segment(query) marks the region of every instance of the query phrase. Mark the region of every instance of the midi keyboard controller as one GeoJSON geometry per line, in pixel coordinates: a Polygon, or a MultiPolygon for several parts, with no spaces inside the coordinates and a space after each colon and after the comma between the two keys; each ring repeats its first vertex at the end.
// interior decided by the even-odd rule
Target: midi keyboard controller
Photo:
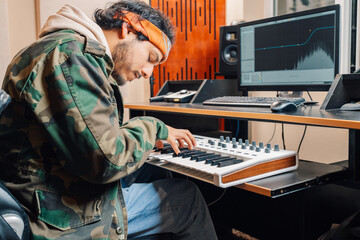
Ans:
{"type": "Polygon", "coordinates": [[[147,161],[150,164],[189,176],[224,188],[290,171],[298,169],[298,154],[294,151],[284,150],[280,149],[278,145],[264,144],[260,141],[258,144],[254,141],[250,143],[248,140],[245,140],[226,137],[214,138],[197,135],[194,135],[197,142],[196,146],[192,150],[188,149],[181,149],[180,153],[176,155],[170,146],[165,147],[151,153],[147,161]]]}

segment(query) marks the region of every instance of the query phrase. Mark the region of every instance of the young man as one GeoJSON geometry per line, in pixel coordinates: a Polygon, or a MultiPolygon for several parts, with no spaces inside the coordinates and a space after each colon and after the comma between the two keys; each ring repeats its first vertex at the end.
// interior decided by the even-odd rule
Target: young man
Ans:
{"type": "Polygon", "coordinates": [[[106,9],[95,11],[96,24],[77,8],[66,4],[57,14],[50,17],[41,31],[39,40],[19,53],[9,65],[3,87],[12,98],[12,102],[0,118],[0,177],[24,207],[28,215],[33,239],[110,239],[143,238],[150,235],[157,236],[167,232],[175,239],[217,239],[205,202],[198,190],[193,184],[183,180],[169,179],[157,180],[151,183],[134,183],[122,190],[120,180],[141,167],[156,144],[161,146],[161,140],[167,140],[177,153],[185,141],[191,149],[197,143],[189,131],[175,129],[152,117],[139,117],[122,124],[123,104],[118,86],[141,77],[149,78],[155,66],[167,59],[174,37],[173,28],[169,20],[160,13],[141,1],[125,0],[114,3],[106,9]]]}

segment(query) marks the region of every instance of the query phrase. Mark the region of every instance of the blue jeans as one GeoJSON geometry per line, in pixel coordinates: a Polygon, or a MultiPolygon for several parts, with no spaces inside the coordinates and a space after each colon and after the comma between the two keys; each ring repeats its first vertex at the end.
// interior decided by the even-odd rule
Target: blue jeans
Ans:
{"type": "Polygon", "coordinates": [[[204,239],[208,240],[217,239],[213,224],[206,204],[197,186],[191,182],[183,179],[167,178],[162,177],[169,177],[169,172],[153,166],[146,164],[134,173],[126,178],[122,179],[123,193],[127,209],[128,217],[128,234],[129,238],[141,238],[146,236],[167,233],[171,234],[171,238],[176,239],[199,240],[204,239]]]}

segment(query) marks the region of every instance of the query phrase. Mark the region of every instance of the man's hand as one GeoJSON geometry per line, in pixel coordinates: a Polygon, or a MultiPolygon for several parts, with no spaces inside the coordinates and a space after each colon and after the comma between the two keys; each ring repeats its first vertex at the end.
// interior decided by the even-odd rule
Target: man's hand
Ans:
{"type": "MultiPolygon", "coordinates": [[[[176,154],[180,153],[179,147],[180,149],[186,145],[184,143],[185,141],[189,149],[191,149],[196,145],[196,141],[194,137],[189,130],[181,129],[176,129],[166,125],[166,126],[168,130],[168,136],[167,140],[168,142],[174,150],[176,154]]],[[[161,140],[156,141],[156,145],[158,148],[162,148],[163,144],[161,140]]]]}

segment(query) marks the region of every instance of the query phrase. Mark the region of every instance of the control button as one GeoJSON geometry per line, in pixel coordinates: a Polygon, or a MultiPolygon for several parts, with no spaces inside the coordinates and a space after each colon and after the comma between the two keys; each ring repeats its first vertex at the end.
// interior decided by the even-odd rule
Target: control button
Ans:
{"type": "Polygon", "coordinates": [[[272,144],[268,143],[266,144],[266,148],[267,148],[271,149],[271,145],[272,144]]]}
{"type": "Polygon", "coordinates": [[[279,145],[276,144],[274,147],[274,151],[279,151],[280,149],[279,150],[279,145]]]}
{"type": "Polygon", "coordinates": [[[266,148],[265,151],[265,153],[270,153],[270,149],[268,148],[266,148]]]}
{"type": "Polygon", "coordinates": [[[230,141],[230,137],[226,137],[226,143],[229,143],[230,141]]]}
{"type": "Polygon", "coordinates": [[[232,144],[237,144],[236,138],[233,137],[232,140],[232,144]]]}
{"type": "Polygon", "coordinates": [[[245,145],[248,146],[249,146],[249,140],[245,140],[245,145]]]}
{"type": "Polygon", "coordinates": [[[256,147],[256,141],[252,141],[252,146],[256,147]]]}
{"type": "Polygon", "coordinates": [[[261,151],[260,147],[256,147],[256,152],[260,152],[261,151]]]}
{"type": "Polygon", "coordinates": [[[226,148],[227,146],[224,142],[222,145],[223,148],[226,148]]]}
{"type": "Polygon", "coordinates": [[[116,234],[119,235],[123,233],[123,229],[121,227],[117,227],[116,230],[116,234]]]}
{"type": "Polygon", "coordinates": [[[212,141],[211,140],[210,145],[215,145],[215,143],[216,142],[212,141]]]}
{"type": "Polygon", "coordinates": [[[238,140],[238,144],[241,145],[243,144],[243,140],[241,138],[238,140]]]}
{"type": "Polygon", "coordinates": [[[243,144],[241,148],[244,149],[246,149],[246,145],[243,144]]]}
{"type": "Polygon", "coordinates": [[[221,146],[223,144],[220,142],[218,142],[218,146],[221,146]]]}
{"type": "Polygon", "coordinates": [[[220,142],[224,142],[224,136],[220,136],[220,142]]]}
{"type": "Polygon", "coordinates": [[[259,142],[259,146],[262,150],[264,147],[264,146],[263,142],[259,142]]]}
{"type": "Polygon", "coordinates": [[[233,148],[237,148],[237,144],[236,143],[232,145],[233,148]]]}
{"type": "Polygon", "coordinates": [[[256,148],[254,146],[250,146],[250,150],[254,150],[256,148]]]}

